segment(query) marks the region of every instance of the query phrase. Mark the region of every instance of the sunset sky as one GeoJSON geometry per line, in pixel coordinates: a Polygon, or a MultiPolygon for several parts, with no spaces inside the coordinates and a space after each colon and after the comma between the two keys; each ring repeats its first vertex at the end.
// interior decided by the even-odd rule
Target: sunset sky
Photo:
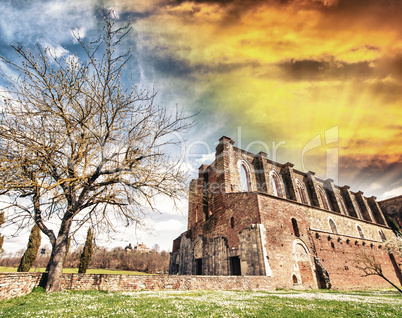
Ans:
{"type": "MultiPolygon", "coordinates": [[[[120,22],[131,21],[133,29],[125,44],[132,49],[133,57],[130,66],[135,80],[158,90],[157,102],[172,108],[177,105],[190,114],[201,111],[191,132],[185,136],[188,145],[203,144],[208,146],[191,148],[197,154],[189,160],[190,168],[195,169],[201,164],[212,162],[208,149],[213,151],[219,138],[223,135],[230,136],[239,145],[255,153],[262,150],[270,154],[270,158],[281,163],[292,162],[297,170],[313,170],[323,178],[331,177],[340,185],[350,185],[352,191],[362,190],[366,196],[376,195],[380,200],[402,194],[402,0],[226,0],[222,1],[134,0],[64,0],[46,1],[0,0],[0,55],[13,59],[13,52],[7,45],[16,42],[30,47],[36,43],[52,47],[65,54],[73,54],[77,48],[71,36],[71,29],[76,28],[87,38],[94,39],[100,30],[99,7],[114,8],[120,22]]],[[[150,239],[144,235],[145,244],[156,242],[164,249],[171,248],[171,240],[186,229],[186,208],[181,216],[166,210],[164,215],[152,221],[161,236],[150,239]]],[[[197,174],[191,170],[193,178],[197,174]]]]}

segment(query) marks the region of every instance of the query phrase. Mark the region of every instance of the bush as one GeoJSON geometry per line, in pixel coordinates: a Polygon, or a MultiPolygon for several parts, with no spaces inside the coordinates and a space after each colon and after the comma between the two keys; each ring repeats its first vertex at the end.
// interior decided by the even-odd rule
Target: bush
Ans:
{"type": "Polygon", "coordinates": [[[87,270],[90,262],[93,251],[93,235],[91,229],[92,228],[88,228],[87,236],[84,248],[80,258],[79,270],[78,273],[86,273],[87,270]]]}
{"type": "Polygon", "coordinates": [[[29,237],[29,241],[27,247],[27,248],[23,256],[22,256],[20,264],[17,270],[19,272],[28,272],[32,266],[37,257],[38,252],[41,242],[41,236],[39,227],[35,224],[35,225],[32,229],[31,233],[29,237]]]}

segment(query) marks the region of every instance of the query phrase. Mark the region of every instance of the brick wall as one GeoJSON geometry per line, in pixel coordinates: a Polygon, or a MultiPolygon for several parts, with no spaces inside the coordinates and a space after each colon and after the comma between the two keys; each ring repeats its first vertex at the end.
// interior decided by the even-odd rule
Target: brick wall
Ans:
{"type": "MultiPolygon", "coordinates": [[[[270,277],[248,276],[189,276],[149,275],[140,276],[128,275],[96,274],[63,274],[61,285],[63,290],[90,290],[125,291],[156,290],[229,290],[252,291],[263,291],[274,290],[270,277]]],[[[8,299],[25,295],[31,292],[33,288],[39,285],[43,274],[41,273],[0,273],[0,300],[8,299]]]]}
{"type": "Polygon", "coordinates": [[[398,286],[402,284],[402,278],[400,273],[402,260],[398,257],[394,262],[385,250],[378,230],[382,231],[387,239],[395,236],[389,228],[358,219],[341,215],[335,212],[330,212],[266,195],[258,195],[261,214],[261,220],[267,231],[266,238],[266,248],[270,265],[274,274],[272,277],[276,287],[291,288],[293,274],[301,280],[303,285],[306,281],[311,281],[310,273],[306,269],[306,262],[309,254],[311,267],[314,271],[315,266],[312,257],[318,257],[324,267],[328,272],[333,288],[337,289],[362,288],[385,288],[390,286],[386,281],[377,276],[362,277],[363,272],[356,267],[362,265],[361,258],[361,253],[372,254],[381,263],[385,276],[398,286]],[[308,254],[304,255],[295,249],[297,243],[306,246],[308,254]],[[296,219],[299,229],[299,238],[294,232],[291,218],[296,219]],[[333,233],[329,224],[329,219],[334,220],[338,233],[333,233]],[[357,229],[358,224],[363,230],[365,238],[360,238],[357,229]]]}
{"type": "MultiPolygon", "coordinates": [[[[199,170],[199,178],[192,181],[190,186],[188,231],[182,234],[174,243],[170,269],[170,274],[234,275],[240,271],[242,275],[268,275],[276,287],[287,288],[301,287],[306,288],[315,288],[325,285],[328,289],[331,282],[333,288],[358,288],[364,285],[372,288],[388,286],[386,282],[375,276],[363,279],[360,271],[356,270],[356,263],[362,251],[372,253],[380,261],[387,276],[396,284],[402,283],[401,266],[402,259],[391,260],[382,248],[383,240],[393,237],[393,233],[386,223],[375,197],[367,198],[360,192],[351,192],[348,186],[338,187],[331,178],[325,180],[314,176],[313,172],[305,173],[294,169],[292,163],[280,164],[267,159],[263,152],[255,155],[233,146],[234,142],[229,137],[222,137],[216,149],[216,159],[210,166],[202,165],[199,170]],[[248,188],[242,187],[245,177],[242,171],[247,175],[248,188]]],[[[394,201],[388,201],[387,206],[395,205],[394,201]]]]}

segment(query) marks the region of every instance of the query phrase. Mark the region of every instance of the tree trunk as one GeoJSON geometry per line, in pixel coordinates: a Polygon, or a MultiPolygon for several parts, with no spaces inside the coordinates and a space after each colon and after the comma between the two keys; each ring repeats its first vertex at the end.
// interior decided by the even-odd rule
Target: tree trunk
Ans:
{"type": "Polygon", "coordinates": [[[397,286],[389,280],[383,275],[378,275],[381,277],[385,280],[395,288],[401,293],[402,293],[402,290],[397,286]]]}
{"type": "Polygon", "coordinates": [[[67,250],[67,244],[71,223],[71,219],[66,221],[67,220],[63,219],[58,236],[54,245],[52,249],[52,253],[47,267],[48,269],[48,276],[45,288],[47,292],[56,292],[61,290],[61,279],[63,267],[64,260],[67,250]]]}

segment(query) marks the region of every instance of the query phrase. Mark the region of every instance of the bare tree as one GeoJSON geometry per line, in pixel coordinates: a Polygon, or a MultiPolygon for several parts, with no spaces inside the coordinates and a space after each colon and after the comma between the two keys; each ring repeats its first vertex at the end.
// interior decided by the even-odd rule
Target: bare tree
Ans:
{"type": "Polygon", "coordinates": [[[383,272],[381,263],[377,260],[372,252],[370,253],[366,252],[362,250],[358,257],[359,257],[357,262],[356,268],[360,269],[363,273],[363,277],[365,277],[375,275],[380,277],[384,279],[401,293],[402,293],[402,290],[392,282],[386,277],[385,277],[383,272]]]}
{"type": "Polygon", "coordinates": [[[121,54],[119,50],[121,42],[130,30],[129,26],[118,26],[111,11],[104,11],[104,31],[96,42],[85,42],[77,32],[73,33],[86,57],[81,59],[76,55],[58,56],[50,49],[37,45],[34,52],[19,45],[12,45],[20,62],[11,61],[1,56],[1,61],[17,75],[1,74],[9,85],[1,94],[2,100],[0,118],[0,194],[7,195],[9,204],[1,210],[8,210],[7,222],[17,224],[22,230],[33,220],[48,237],[52,246],[46,290],[50,292],[59,290],[68,236],[88,221],[97,232],[112,229],[116,218],[122,219],[127,225],[141,221],[144,216],[144,205],[154,209],[155,198],[164,195],[175,200],[181,197],[185,190],[186,175],[181,167],[179,158],[172,158],[166,154],[166,149],[179,143],[175,132],[184,132],[193,124],[182,112],[176,111],[171,114],[164,108],[153,104],[155,93],[138,86],[124,87],[121,77],[131,53],[121,54]],[[56,219],[59,225],[57,236],[48,224],[56,219]]]}

